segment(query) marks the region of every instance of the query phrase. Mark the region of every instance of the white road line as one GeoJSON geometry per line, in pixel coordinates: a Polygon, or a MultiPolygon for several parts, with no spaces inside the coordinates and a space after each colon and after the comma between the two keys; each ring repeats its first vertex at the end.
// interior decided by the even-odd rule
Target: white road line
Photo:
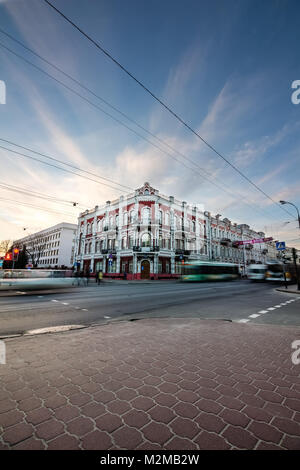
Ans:
{"type": "Polygon", "coordinates": [[[58,300],[53,300],[53,299],[50,301],[54,302],[58,302],[58,300]]]}
{"type": "Polygon", "coordinates": [[[88,311],[88,309],[82,309],[82,311],[88,311]]]}
{"type": "Polygon", "coordinates": [[[268,311],[266,310],[262,310],[257,313],[262,314],[268,313],[268,311]]]}
{"type": "Polygon", "coordinates": [[[69,303],[62,302],[63,305],[69,305],[69,303]]]}
{"type": "Polygon", "coordinates": [[[38,298],[43,298],[43,296],[38,296],[38,298]]]}
{"type": "Polygon", "coordinates": [[[256,318],[260,316],[259,314],[253,314],[249,315],[249,318],[256,318]]]}
{"type": "Polygon", "coordinates": [[[275,310],[275,308],[273,307],[271,307],[266,310],[270,311],[275,310]]]}
{"type": "Polygon", "coordinates": [[[250,321],[249,319],[240,319],[242,320],[238,320],[238,322],[242,323],[246,323],[250,321]]]}
{"type": "Polygon", "coordinates": [[[109,316],[104,316],[105,320],[106,319],[112,318],[109,316]]]}
{"type": "Polygon", "coordinates": [[[277,308],[280,308],[281,307],[281,303],[280,305],[276,305],[273,307],[277,308]]]}

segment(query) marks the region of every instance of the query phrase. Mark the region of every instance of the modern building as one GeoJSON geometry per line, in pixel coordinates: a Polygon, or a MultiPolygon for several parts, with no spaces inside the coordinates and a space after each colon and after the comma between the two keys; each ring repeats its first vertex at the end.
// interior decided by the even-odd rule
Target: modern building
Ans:
{"type": "Polygon", "coordinates": [[[30,263],[35,267],[44,268],[49,268],[72,267],[74,264],[74,247],[77,225],[63,222],[35,233],[14,241],[13,246],[23,247],[25,244],[30,263]]]}
{"type": "Polygon", "coordinates": [[[75,260],[78,269],[93,272],[100,270],[108,277],[121,277],[125,272],[128,279],[137,279],[177,277],[180,273],[182,264],[189,260],[211,260],[238,263],[243,270],[251,263],[263,263],[268,259],[277,257],[275,242],[251,243],[253,239],[265,239],[265,233],[253,231],[247,224],[237,225],[226,218],[222,219],[219,214],[214,216],[195,205],[189,205],[184,201],[180,201],[171,196],[160,194],[158,190],[145,183],[142,187],[127,195],[113,201],[107,201],[104,206],[98,206],[79,215],[75,247],[75,260]],[[241,245],[240,241],[249,241],[249,243],[241,245]]]}

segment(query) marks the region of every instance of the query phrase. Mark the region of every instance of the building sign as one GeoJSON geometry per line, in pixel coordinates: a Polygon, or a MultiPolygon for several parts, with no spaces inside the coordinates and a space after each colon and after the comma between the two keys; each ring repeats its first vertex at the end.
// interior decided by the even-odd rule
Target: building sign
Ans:
{"type": "Polygon", "coordinates": [[[267,237],[269,238],[264,238],[248,240],[243,240],[235,241],[233,242],[237,245],[244,245],[249,244],[262,243],[271,241],[274,239],[271,237],[267,237]]]}

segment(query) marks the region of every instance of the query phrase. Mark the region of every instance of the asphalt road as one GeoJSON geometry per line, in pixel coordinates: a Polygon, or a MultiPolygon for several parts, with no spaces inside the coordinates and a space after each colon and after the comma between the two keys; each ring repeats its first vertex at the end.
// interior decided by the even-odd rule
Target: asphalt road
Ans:
{"type": "Polygon", "coordinates": [[[186,284],[175,281],[147,282],[136,283],[124,282],[106,282],[97,287],[94,282],[88,287],[80,287],[57,291],[17,293],[7,295],[1,294],[0,301],[0,336],[26,333],[28,330],[63,325],[92,325],[119,319],[127,320],[148,317],[173,316],[182,317],[194,317],[216,319],[232,321],[284,325],[300,325],[300,295],[283,293],[275,290],[276,286],[265,283],[253,283],[249,281],[244,280],[235,282],[217,283],[186,284]]]}

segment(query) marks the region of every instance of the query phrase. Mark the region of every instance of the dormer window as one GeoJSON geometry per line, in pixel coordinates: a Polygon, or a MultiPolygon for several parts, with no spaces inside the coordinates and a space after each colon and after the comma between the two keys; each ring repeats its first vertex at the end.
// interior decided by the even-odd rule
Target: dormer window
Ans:
{"type": "Polygon", "coordinates": [[[144,193],[145,195],[149,195],[150,194],[148,189],[145,189],[144,193]]]}

